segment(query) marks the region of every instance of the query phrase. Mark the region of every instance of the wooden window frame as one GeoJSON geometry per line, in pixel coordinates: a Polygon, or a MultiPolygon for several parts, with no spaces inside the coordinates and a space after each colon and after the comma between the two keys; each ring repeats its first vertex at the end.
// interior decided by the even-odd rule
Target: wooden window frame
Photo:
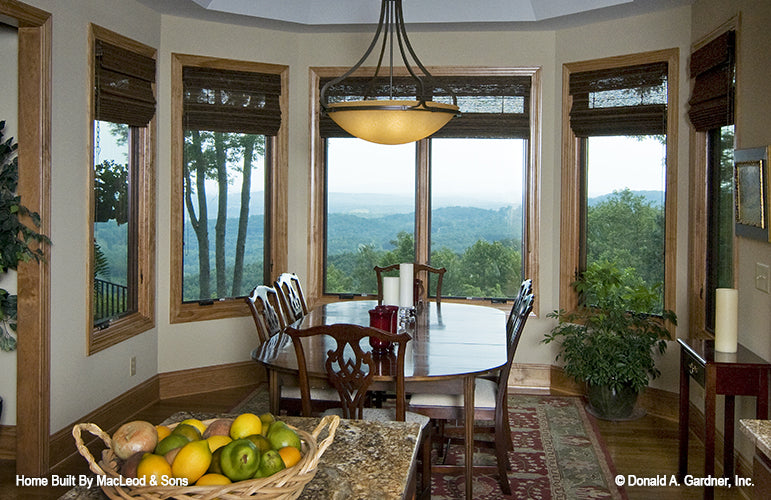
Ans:
{"type": "Polygon", "coordinates": [[[580,266],[583,243],[581,239],[581,215],[584,211],[582,190],[581,139],[577,138],[570,125],[570,110],[573,102],[569,92],[570,75],[575,72],[589,71],[664,61],[668,63],[667,104],[667,127],[665,197],[665,270],[664,309],[676,310],[676,268],[677,192],[678,96],[679,48],[662,50],[563,64],[562,85],[562,162],[560,242],[559,307],[568,311],[575,310],[580,300],[570,284],[575,280],[580,266]]]}
{"type": "Polygon", "coordinates": [[[247,316],[251,314],[245,300],[237,298],[216,301],[208,305],[182,301],[182,273],[183,259],[182,255],[184,210],[183,189],[184,136],[183,123],[183,91],[182,66],[195,66],[229,70],[249,71],[281,75],[281,89],[280,106],[284,117],[277,136],[271,138],[270,157],[266,159],[266,197],[269,197],[269,215],[265,225],[266,243],[269,247],[269,284],[287,267],[287,240],[288,146],[287,120],[288,100],[288,66],[194,55],[171,53],[171,204],[170,311],[170,323],[179,323],[247,316]]]}
{"type": "MultiPolygon", "coordinates": [[[[689,219],[688,248],[689,259],[688,270],[688,317],[689,321],[688,338],[712,336],[707,327],[706,307],[707,303],[707,263],[708,207],[709,200],[708,185],[709,168],[708,145],[708,132],[698,132],[691,124],[689,138],[690,148],[689,219]]],[[[692,52],[702,47],[727,31],[732,30],[736,31],[736,41],[737,47],[734,62],[738,70],[740,52],[738,48],[740,33],[740,17],[735,15],[692,46],[692,52]]],[[[733,251],[734,270],[733,275],[735,284],[737,275],[738,251],[734,234],[733,251]]],[[[739,109],[735,105],[734,124],[738,122],[739,109]]],[[[741,82],[737,73],[736,94],[738,95],[741,82]]],[[[736,125],[734,125],[735,141],[738,136],[736,125]]]]}
{"type": "MultiPolygon", "coordinates": [[[[538,257],[540,217],[540,193],[541,101],[541,67],[428,67],[429,72],[436,76],[471,76],[480,75],[503,76],[529,76],[531,80],[530,103],[530,137],[528,141],[525,180],[522,187],[526,190],[524,204],[526,213],[523,229],[523,250],[524,276],[532,279],[535,287],[539,281],[538,257]]],[[[322,78],[334,77],[342,74],[349,68],[335,67],[310,67],[309,74],[311,158],[312,162],[309,180],[309,235],[308,284],[306,288],[309,304],[329,303],[338,299],[337,295],[324,295],[323,290],[324,268],[325,171],[324,144],[319,131],[320,100],[319,83],[322,78]]],[[[428,209],[430,197],[429,170],[430,155],[428,139],[417,142],[416,194],[418,202],[415,213],[415,228],[416,262],[429,262],[429,230],[430,214],[428,209]]],[[[484,303],[505,311],[510,310],[510,305],[503,303],[490,303],[490,299],[446,299],[442,301],[475,304],[484,303]]],[[[357,69],[351,76],[366,76],[374,73],[374,67],[357,69]]],[[[394,68],[395,77],[409,75],[404,68],[394,68]]],[[[538,315],[538,294],[532,313],[538,315]]]]}
{"type": "MultiPolygon", "coordinates": [[[[92,355],[150,329],[155,326],[155,174],[156,118],[154,117],[146,127],[132,127],[133,145],[137,150],[132,159],[137,161],[131,167],[139,169],[136,173],[137,184],[134,188],[138,201],[135,218],[137,235],[136,262],[137,281],[136,310],[108,323],[106,327],[94,327],[93,314],[93,292],[94,258],[92,251],[87,261],[86,271],[87,287],[87,354],[92,355]]],[[[94,52],[97,39],[154,59],[158,56],[156,49],[140,43],[95,24],[90,24],[89,35],[89,81],[93,83],[95,75],[94,52]]],[[[88,150],[89,166],[88,183],[92,188],[88,190],[89,226],[87,248],[93,247],[94,235],[93,225],[95,217],[94,206],[94,145],[95,97],[93,92],[89,92],[89,120],[90,126],[88,150]]]]}

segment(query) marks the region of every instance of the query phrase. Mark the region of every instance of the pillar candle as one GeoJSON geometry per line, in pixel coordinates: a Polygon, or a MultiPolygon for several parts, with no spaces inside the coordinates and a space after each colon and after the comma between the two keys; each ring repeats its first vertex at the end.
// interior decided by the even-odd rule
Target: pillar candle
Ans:
{"type": "Polygon", "coordinates": [[[738,339],[738,290],[730,288],[717,288],[716,293],[715,330],[715,350],[721,352],[734,353],[737,351],[738,339]]]}
{"type": "Polygon", "coordinates": [[[414,277],[413,264],[409,263],[402,263],[399,268],[400,270],[399,285],[399,306],[410,308],[414,307],[413,297],[414,285],[414,277]]]}
{"type": "Polygon", "coordinates": [[[398,306],[400,303],[400,277],[383,277],[383,305],[393,305],[398,306]]]}

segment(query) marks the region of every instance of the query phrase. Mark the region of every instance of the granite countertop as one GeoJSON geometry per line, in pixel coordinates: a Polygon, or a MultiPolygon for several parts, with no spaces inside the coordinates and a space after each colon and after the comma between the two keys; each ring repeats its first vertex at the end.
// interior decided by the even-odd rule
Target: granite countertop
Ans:
{"type": "MultiPolygon", "coordinates": [[[[304,489],[300,499],[317,500],[367,499],[382,500],[401,499],[408,485],[412,464],[416,461],[420,428],[418,423],[404,422],[381,422],[341,419],[332,444],[321,457],[316,475],[304,489]]],[[[75,487],[62,496],[59,500],[104,500],[108,498],[99,488],[75,487]]],[[[320,422],[320,418],[289,417],[285,416],[282,420],[304,431],[312,432],[320,422]]],[[[164,423],[177,422],[187,418],[211,419],[221,415],[179,412],[168,419],[164,423]]],[[[322,441],[328,434],[324,429],[317,440],[322,441]]]]}
{"type": "Polygon", "coordinates": [[[771,420],[747,419],[740,419],[740,428],[743,433],[748,436],[755,446],[768,457],[771,457],[771,420]]]}

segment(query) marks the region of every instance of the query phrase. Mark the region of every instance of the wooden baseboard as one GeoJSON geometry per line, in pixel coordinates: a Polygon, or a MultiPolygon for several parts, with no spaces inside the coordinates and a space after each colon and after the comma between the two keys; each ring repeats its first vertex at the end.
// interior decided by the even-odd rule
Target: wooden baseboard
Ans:
{"type": "Polygon", "coordinates": [[[0,425],[0,459],[8,459],[13,460],[15,459],[16,443],[16,426],[6,425],[0,425]]]}
{"type": "MultiPolygon", "coordinates": [[[[71,433],[73,425],[82,422],[96,423],[103,431],[110,433],[115,431],[119,426],[141,410],[159,401],[159,381],[157,375],[140,384],[86,415],[77,421],[53,434],[50,439],[50,464],[51,470],[65,460],[77,453],[71,433]]],[[[84,440],[86,444],[93,442],[98,438],[94,437],[88,441],[84,440]]]]}
{"type": "Polygon", "coordinates": [[[159,374],[160,390],[160,399],[167,399],[173,397],[191,395],[230,388],[252,385],[267,381],[264,368],[252,361],[243,362],[167,372],[159,374]]]}

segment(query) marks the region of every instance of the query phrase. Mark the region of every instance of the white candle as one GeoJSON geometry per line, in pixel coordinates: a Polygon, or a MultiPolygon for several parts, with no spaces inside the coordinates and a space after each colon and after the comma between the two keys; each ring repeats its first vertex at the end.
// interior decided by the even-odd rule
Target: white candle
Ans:
{"type": "Polygon", "coordinates": [[[721,352],[734,353],[737,351],[738,339],[738,290],[730,288],[717,288],[716,293],[715,326],[715,350],[721,352]]]}
{"type": "Polygon", "coordinates": [[[410,308],[414,307],[413,297],[414,283],[414,279],[413,264],[409,263],[402,263],[399,268],[400,272],[399,282],[400,286],[399,295],[399,306],[410,308]]]}
{"type": "Polygon", "coordinates": [[[391,305],[398,306],[400,302],[400,277],[383,277],[383,305],[391,305]]]}

